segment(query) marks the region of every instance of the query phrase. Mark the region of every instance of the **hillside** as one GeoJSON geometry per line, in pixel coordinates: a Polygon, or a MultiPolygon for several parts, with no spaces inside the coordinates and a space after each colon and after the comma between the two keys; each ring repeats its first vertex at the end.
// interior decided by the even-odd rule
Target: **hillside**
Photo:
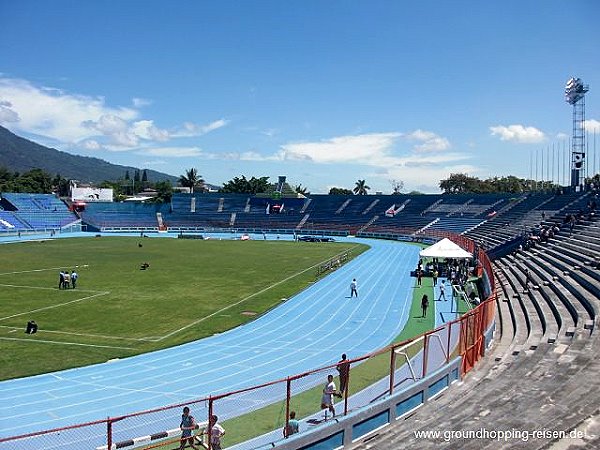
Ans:
{"type": "MultiPolygon", "coordinates": [[[[41,145],[16,135],[0,125],[0,165],[10,170],[22,173],[35,168],[43,169],[52,175],[59,174],[68,179],[74,179],[84,182],[101,182],[105,180],[117,180],[124,177],[127,169],[132,177],[137,168],[113,164],[98,158],[74,155],[41,145]]],[[[178,178],[167,174],[148,169],[147,173],[149,182],[168,180],[175,183],[178,178]]]]}

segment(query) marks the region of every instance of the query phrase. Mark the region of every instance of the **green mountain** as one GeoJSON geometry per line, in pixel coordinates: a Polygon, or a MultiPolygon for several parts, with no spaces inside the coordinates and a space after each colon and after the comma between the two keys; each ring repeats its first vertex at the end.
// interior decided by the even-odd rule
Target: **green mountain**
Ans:
{"type": "MultiPolygon", "coordinates": [[[[93,182],[98,183],[106,180],[113,181],[124,178],[127,170],[132,178],[137,168],[113,164],[98,158],[74,155],[41,145],[16,135],[0,125],[0,167],[4,167],[11,171],[22,173],[37,168],[44,170],[53,176],[59,174],[65,178],[77,180],[81,182],[93,182]]],[[[148,181],[153,182],[167,180],[176,184],[178,177],[147,169],[148,181]]]]}

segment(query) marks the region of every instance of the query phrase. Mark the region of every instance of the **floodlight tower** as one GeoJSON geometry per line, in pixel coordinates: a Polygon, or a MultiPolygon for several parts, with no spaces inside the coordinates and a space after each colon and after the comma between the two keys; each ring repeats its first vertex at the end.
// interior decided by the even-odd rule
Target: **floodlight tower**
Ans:
{"type": "Polygon", "coordinates": [[[565,100],[573,106],[572,143],[571,148],[572,152],[571,167],[571,187],[576,188],[580,185],[581,178],[584,172],[585,152],[585,95],[590,88],[584,84],[580,78],[571,77],[567,82],[565,89],[565,100]]]}

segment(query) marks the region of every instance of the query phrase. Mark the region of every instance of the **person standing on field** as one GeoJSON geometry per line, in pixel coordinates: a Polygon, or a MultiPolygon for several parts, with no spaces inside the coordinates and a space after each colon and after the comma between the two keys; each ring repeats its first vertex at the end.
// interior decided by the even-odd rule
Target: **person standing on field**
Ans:
{"type": "Polygon", "coordinates": [[[70,286],[71,285],[70,282],[71,281],[69,272],[67,271],[69,270],[65,270],[63,273],[63,287],[64,289],[68,289],[70,286]]]}
{"type": "Polygon", "coordinates": [[[438,298],[438,301],[441,301],[442,297],[443,298],[445,302],[447,300],[445,296],[445,282],[443,282],[440,284],[439,291],[440,289],[440,294],[438,298]]]}
{"type": "Polygon", "coordinates": [[[74,290],[76,287],[77,280],[78,278],[78,274],[77,274],[74,269],[71,274],[71,285],[74,290]]]}
{"type": "Polygon", "coordinates": [[[427,309],[429,305],[428,295],[424,294],[421,301],[422,313],[422,317],[425,318],[426,316],[427,309]]]}
{"type": "Polygon", "coordinates": [[[358,297],[357,284],[357,282],[355,278],[354,278],[351,283],[350,287],[351,289],[351,293],[350,298],[352,298],[354,296],[358,297]]]}

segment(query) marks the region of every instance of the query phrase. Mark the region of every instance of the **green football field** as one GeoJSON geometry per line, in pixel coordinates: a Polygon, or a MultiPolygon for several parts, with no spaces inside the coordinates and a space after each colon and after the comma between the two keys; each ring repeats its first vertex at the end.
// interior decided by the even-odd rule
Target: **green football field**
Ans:
{"type": "Polygon", "coordinates": [[[318,267],[337,255],[349,252],[351,259],[368,248],[363,245],[340,243],[304,243],[281,241],[188,240],[123,237],[102,237],[50,240],[0,245],[0,380],[96,363],[172,346],[218,333],[249,321],[315,282],[318,267]],[[76,289],[58,290],[59,270],[74,270],[80,275],[76,289]],[[40,328],[35,335],[24,334],[25,324],[34,319],[40,328]],[[144,261],[151,266],[146,270],[139,270],[144,261]]]}

